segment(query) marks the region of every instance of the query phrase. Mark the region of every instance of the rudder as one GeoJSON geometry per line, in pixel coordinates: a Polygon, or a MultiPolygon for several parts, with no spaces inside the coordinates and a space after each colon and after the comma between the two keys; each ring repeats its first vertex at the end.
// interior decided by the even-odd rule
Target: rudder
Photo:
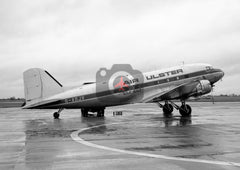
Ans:
{"type": "Polygon", "coordinates": [[[23,73],[24,85],[24,91],[25,95],[26,103],[33,102],[33,103],[38,102],[46,98],[59,93],[63,92],[63,88],[61,84],[50,74],[46,71],[42,69],[38,68],[33,68],[28,70],[27,70],[23,73]]]}

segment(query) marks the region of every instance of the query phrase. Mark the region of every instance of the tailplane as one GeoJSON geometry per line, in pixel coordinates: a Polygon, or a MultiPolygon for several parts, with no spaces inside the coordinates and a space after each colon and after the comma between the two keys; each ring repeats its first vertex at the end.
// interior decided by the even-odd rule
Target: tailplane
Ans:
{"type": "Polygon", "coordinates": [[[59,93],[63,92],[63,86],[50,74],[46,71],[42,69],[38,68],[34,68],[27,70],[23,73],[24,85],[24,90],[26,102],[26,104],[40,102],[46,98],[59,93]]]}

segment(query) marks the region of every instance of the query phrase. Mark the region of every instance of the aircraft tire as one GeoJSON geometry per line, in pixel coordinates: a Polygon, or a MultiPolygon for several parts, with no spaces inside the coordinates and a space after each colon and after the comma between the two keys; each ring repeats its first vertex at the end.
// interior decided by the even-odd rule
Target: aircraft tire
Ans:
{"type": "Polygon", "coordinates": [[[163,113],[166,114],[171,114],[173,111],[173,106],[170,104],[165,104],[163,107],[163,113]]]}
{"type": "Polygon", "coordinates": [[[183,105],[180,107],[179,112],[181,115],[181,116],[186,117],[190,116],[192,111],[192,110],[190,106],[186,104],[185,106],[183,105]]]}
{"type": "Polygon", "coordinates": [[[97,117],[104,117],[104,109],[99,109],[97,112],[97,117]]]}
{"type": "Polygon", "coordinates": [[[54,112],[53,115],[54,119],[59,119],[60,115],[58,112],[54,112]]]}
{"type": "Polygon", "coordinates": [[[88,110],[84,108],[81,109],[82,117],[88,117],[88,110]]]}

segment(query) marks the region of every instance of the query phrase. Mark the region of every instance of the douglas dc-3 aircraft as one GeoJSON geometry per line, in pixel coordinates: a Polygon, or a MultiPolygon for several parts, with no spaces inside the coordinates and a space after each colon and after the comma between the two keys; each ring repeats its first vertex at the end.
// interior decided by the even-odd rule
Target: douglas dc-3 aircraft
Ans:
{"type": "Polygon", "coordinates": [[[210,93],[215,83],[223,77],[224,73],[222,70],[214,68],[208,64],[189,64],[187,65],[178,66],[145,73],[141,73],[141,76],[137,75],[132,75],[129,77],[128,73],[124,72],[122,76],[118,76],[115,80],[115,86],[113,81],[106,82],[106,80],[95,82],[84,83],[84,84],[76,88],[68,90],[64,90],[63,86],[52,76],[45,70],[38,68],[33,68],[28,70],[23,73],[24,81],[24,89],[26,102],[22,109],[59,109],[53,115],[55,119],[59,118],[60,112],[64,109],[73,109],[80,108],[83,117],[87,117],[89,112],[97,112],[97,117],[103,117],[105,108],[111,106],[121,105],[135,103],[149,103],[156,102],[162,109],[164,114],[171,114],[174,108],[178,110],[182,116],[190,116],[192,111],[191,107],[184,102],[191,97],[198,97],[205,94],[210,93]],[[172,101],[177,99],[181,101],[181,106],[179,106],[172,101]],[[105,85],[110,83],[114,84],[110,87],[106,88],[101,88],[105,85]],[[126,76],[127,78],[130,81],[126,81],[126,76]],[[160,102],[164,102],[163,106],[160,102]]]}

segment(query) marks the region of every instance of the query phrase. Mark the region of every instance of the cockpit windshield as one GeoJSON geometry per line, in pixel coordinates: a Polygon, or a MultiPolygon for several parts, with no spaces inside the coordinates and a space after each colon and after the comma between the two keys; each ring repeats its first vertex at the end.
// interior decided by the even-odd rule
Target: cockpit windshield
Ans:
{"type": "Polygon", "coordinates": [[[206,70],[208,71],[213,70],[213,67],[211,66],[206,66],[206,70]]]}

